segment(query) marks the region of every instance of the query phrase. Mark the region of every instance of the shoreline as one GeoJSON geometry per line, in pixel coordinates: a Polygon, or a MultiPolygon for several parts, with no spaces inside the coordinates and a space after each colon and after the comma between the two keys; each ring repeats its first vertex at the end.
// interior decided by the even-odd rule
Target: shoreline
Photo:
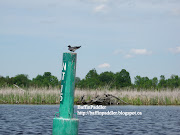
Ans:
{"type": "MultiPolygon", "coordinates": [[[[76,89],[75,91],[74,104],[77,105],[92,105],[90,104],[97,105],[135,105],[139,106],[144,105],[152,105],[156,106],[160,105],[167,106],[171,105],[172,106],[179,106],[180,104],[180,89],[168,90],[153,91],[151,90],[143,90],[139,91],[135,89],[135,90],[130,89],[114,90],[108,91],[110,90],[84,90],[76,89]],[[106,96],[108,95],[113,95],[110,97],[106,96]]],[[[33,88],[26,90],[14,89],[8,88],[4,88],[6,89],[0,89],[0,104],[6,104],[33,105],[58,105],[60,100],[60,91],[58,88],[52,89],[33,89],[33,88]]]]}

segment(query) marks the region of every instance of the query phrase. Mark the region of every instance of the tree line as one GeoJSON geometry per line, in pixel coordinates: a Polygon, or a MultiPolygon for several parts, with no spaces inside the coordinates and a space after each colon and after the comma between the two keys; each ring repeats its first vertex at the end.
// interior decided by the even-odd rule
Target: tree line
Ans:
{"type": "Polygon", "coordinates": [[[129,72],[124,69],[123,68],[120,72],[112,73],[114,72],[109,72],[107,71],[100,74],[97,73],[96,69],[91,69],[87,74],[84,79],[80,80],[76,85],[78,85],[76,86],[83,89],[87,88],[94,89],[100,88],[115,89],[125,88],[125,87],[141,89],[153,89],[170,88],[172,89],[180,87],[180,77],[177,76],[179,75],[173,75],[169,78],[167,79],[166,80],[164,75],[161,75],[159,81],[157,77],[150,79],[147,77],[136,76],[134,79],[135,79],[134,83],[131,82],[131,80],[129,72]]]}
{"type": "MultiPolygon", "coordinates": [[[[135,79],[134,83],[131,82],[131,80],[129,72],[124,69],[123,69],[119,72],[114,73],[110,71],[103,72],[99,74],[97,73],[96,69],[92,69],[86,74],[85,78],[81,80],[79,77],[75,77],[75,82],[76,88],[85,89],[97,89],[101,88],[112,89],[119,89],[129,87],[129,88],[146,89],[153,89],[170,88],[172,89],[180,87],[180,77],[177,75],[172,75],[170,78],[166,79],[164,75],[161,75],[159,81],[157,77],[150,79],[147,77],[136,76],[134,79],[135,79]]],[[[50,72],[46,72],[42,75],[38,75],[34,78],[31,81],[28,77],[28,75],[22,74],[17,75],[14,77],[6,77],[0,76],[0,87],[12,87],[15,85],[13,84],[20,86],[18,87],[23,87],[27,88],[32,87],[40,88],[45,87],[47,88],[58,87],[60,88],[61,81],[59,81],[57,77],[52,75],[50,72]]]]}
{"type": "Polygon", "coordinates": [[[44,87],[48,88],[53,87],[60,87],[60,81],[58,81],[58,78],[54,76],[49,72],[46,72],[42,75],[38,75],[34,78],[31,81],[28,77],[28,75],[22,74],[16,75],[15,77],[11,77],[11,79],[8,75],[7,77],[0,76],[0,87],[14,87],[14,84],[20,87],[27,88],[31,87],[40,88],[44,87]]]}

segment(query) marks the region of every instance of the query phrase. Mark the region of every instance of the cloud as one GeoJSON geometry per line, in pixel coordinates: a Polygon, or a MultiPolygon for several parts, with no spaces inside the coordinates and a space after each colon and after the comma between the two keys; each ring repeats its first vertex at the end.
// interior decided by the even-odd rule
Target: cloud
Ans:
{"type": "Polygon", "coordinates": [[[100,5],[95,7],[93,11],[96,12],[106,12],[107,10],[107,6],[103,4],[100,5]]]}
{"type": "Polygon", "coordinates": [[[110,66],[110,64],[106,63],[102,63],[104,64],[101,64],[97,67],[100,68],[109,68],[110,66]]]}
{"type": "Polygon", "coordinates": [[[119,50],[117,49],[115,50],[114,50],[113,54],[116,55],[122,54],[124,58],[128,58],[127,59],[135,57],[137,55],[148,55],[152,54],[152,51],[148,51],[147,49],[132,49],[128,51],[127,51],[120,49],[119,50]]]}
{"type": "Polygon", "coordinates": [[[131,54],[140,55],[148,55],[152,54],[152,51],[147,51],[147,49],[131,49],[130,52],[131,54]]]}
{"type": "Polygon", "coordinates": [[[128,59],[129,58],[135,57],[134,56],[130,54],[126,54],[124,57],[128,59]]]}
{"type": "Polygon", "coordinates": [[[175,54],[180,53],[180,46],[179,46],[175,48],[170,48],[168,49],[170,52],[175,54]]]}

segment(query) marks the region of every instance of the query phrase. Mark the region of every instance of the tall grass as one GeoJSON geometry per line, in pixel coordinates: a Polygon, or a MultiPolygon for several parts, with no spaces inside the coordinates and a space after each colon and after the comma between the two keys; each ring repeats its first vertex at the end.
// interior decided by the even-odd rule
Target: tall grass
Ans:
{"type": "MultiPolygon", "coordinates": [[[[159,91],[147,90],[126,89],[118,90],[112,90],[110,91],[105,89],[103,90],[84,90],[76,89],[75,92],[75,98],[74,100],[76,104],[79,101],[82,96],[84,96],[86,101],[93,99],[97,96],[103,97],[105,93],[106,94],[110,94],[115,96],[130,104],[135,105],[180,105],[180,89],[173,89],[175,90],[168,89],[159,91]]],[[[27,90],[18,89],[12,88],[2,88],[4,89],[0,89],[0,104],[59,104],[60,102],[60,89],[56,88],[48,89],[42,88],[40,89],[30,88],[27,90]]],[[[124,104],[122,102],[118,101],[116,101],[116,103],[120,104],[124,104]]]]}
{"type": "Polygon", "coordinates": [[[57,89],[39,89],[31,88],[27,90],[14,89],[10,88],[6,88],[4,89],[0,89],[0,103],[17,104],[57,104],[59,103],[60,95],[60,90],[56,88],[57,89]]]}
{"type": "MultiPolygon", "coordinates": [[[[133,90],[129,89],[125,89],[123,90],[111,90],[113,91],[105,90],[76,90],[75,93],[75,97],[80,97],[84,95],[86,100],[88,100],[88,97],[91,96],[91,98],[95,98],[97,95],[102,96],[105,94],[110,94],[115,96],[130,104],[135,105],[180,105],[180,89],[173,89],[175,90],[167,89],[159,91],[147,90],[142,90],[140,91],[135,89],[133,90]]],[[[120,104],[124,104],[122,103],[120,102],[120,104]]]]}

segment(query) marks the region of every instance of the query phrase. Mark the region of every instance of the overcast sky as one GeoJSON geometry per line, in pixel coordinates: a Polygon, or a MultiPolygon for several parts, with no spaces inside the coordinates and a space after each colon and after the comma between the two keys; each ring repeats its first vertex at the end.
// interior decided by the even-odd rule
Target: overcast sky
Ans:
{"type": "Polygon", "coordinates": [[[62,67],[62,56],[63,52],[67,52],[67,46],[70,45],[79,45],[83,46],[77,51],[77,70],[76,77],[84,78],[88,71],[94,68],[100,73],[106,71],[118,72],[125,68],[130,73],[132,81],[136,75],[145,76],[151,78],[163,75],[168,78],[173,74],[180,75],[180,0],[0,0],[0,75],[13,77],[18,74],[28,74],[30,79],[35,78],[38,74],[42,74],[45,72],[50,72],[60,79],[62,67]]]}

